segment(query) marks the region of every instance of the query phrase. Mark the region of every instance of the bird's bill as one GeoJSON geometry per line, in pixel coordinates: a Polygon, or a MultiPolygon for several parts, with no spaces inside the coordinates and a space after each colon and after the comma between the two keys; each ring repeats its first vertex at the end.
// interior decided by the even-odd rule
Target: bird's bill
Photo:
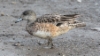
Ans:
{"type": "Polygon", "coordinates": [[[18,20],[14,22],[17,23],[23,20],[24,19],[21,18],[17,19],[18,20]]]}

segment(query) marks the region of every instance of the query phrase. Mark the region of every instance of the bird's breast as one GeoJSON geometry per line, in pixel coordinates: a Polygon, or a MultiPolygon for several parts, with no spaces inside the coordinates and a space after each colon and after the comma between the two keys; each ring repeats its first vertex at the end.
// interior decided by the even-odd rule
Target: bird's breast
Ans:
{"type": "Polygon", "coordinates": [[[33,35],[41,38],[46,38],[51,36],[51,33],[49,32],[43,31],[39,31],[39,30],[35,32],[33,32],[33,35]]]}

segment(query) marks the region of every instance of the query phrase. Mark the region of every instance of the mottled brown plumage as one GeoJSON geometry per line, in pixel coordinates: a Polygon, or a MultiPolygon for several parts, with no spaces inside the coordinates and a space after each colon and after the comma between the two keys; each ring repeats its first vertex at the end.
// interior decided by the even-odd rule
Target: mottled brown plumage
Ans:
{"type": "Polygon", "coordinates": [[[74,28],[78,27],[82,26],[81,27],[85,26],[85,24],[77,21],[74,19],[77,18],[78,14],[69,15],[65,15],[51,14],[46,14],[42,16],[36,18],[36,14],[31,10],[27,10],[23,12],[21,16],[22,19],[21,19],[15,22],[17,22],[23,20],[27,20],[26,31],[31,35],[46,39],[48,39],[48,45],[51,45],[51,48],[53,48],[52,38],[53,38],[60,35],[65,33],[74,28]]]}
{"type": "Polygon", "coordinates": [[[41,16],[36,19],[36,22],[43,23],[43,22],[48,23],[55,23],[53,24],[57,23],[55,24],[59,23],[63,23],[61,22],[65,23],[64,22],[68,23],[66,22],[73,23],[74,23],[75,18],[76,18],[80,15],[76,14],[70,15],[65,15],[53,14],[46,14],[42,16],[41,16]]]}

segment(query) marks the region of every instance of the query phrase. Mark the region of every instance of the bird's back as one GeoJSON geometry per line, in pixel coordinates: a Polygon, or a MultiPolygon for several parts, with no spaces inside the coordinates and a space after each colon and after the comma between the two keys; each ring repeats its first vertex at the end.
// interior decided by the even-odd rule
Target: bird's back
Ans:
{"type": "Polygon", "coordinates": [[[59,23],[74,23],[76,17],[77,18],[79,15],[78,14],[66,15],[53,14],[46,14],[37,18],[36,22],[41,23],[52,23],[56,25],[59,23]]]}

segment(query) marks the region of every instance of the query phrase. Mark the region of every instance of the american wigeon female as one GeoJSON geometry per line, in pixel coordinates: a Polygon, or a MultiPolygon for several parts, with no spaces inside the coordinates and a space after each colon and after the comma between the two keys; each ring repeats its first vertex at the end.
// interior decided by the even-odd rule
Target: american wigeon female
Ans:
{"type": "Polygon", "coordinates": [[[34,11],[30,10],[26,10],[21,14],[20,19],[19,19],[14,23],[16,23],[23,20],[27,20],[27,22],[26,29],[28,33],[34,36],[36,36],[40,38],[43,38],[48,40],[48,45],[52,46],[49,48],[53,48],[54,46],[52,42],[52,38],[54,38],[69,31],[70,30],[77,27],[82,27],[86,26],[86,24],[75,20],[75,18],[76,18],[80,15],[76,14],[70,15],[66,15],[52,14],[46,14],[42,16],[38,17],[36,17],[36,15],[34,11]]]}

